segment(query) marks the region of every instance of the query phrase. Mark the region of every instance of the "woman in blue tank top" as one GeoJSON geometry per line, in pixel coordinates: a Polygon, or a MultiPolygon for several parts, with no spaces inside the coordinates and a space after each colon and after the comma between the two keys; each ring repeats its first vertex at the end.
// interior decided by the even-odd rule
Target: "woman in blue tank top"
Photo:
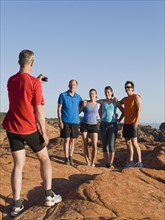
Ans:
{"type": "Polygon", "coordinates": [[[82,106],[81,109],[84,113],[84,115],[81,122],[80,133],[81,131],[84,147],[84,155],[87,165],[90,166],[95,167],[95,162],[97,154],[97,150],[98,134],[98,125],[97,127],[98,118],[99,114],[98,111],[100,107],[100,104],[96,102],[97,92],[95,89],[91,89],[89,92],[90,100],[86,101],[84,101],[82,106]],[[88,144],[88,134],[89,134],[91,139],[92,145],[92,155],[91,160],[89,159],[88,144]]]}
{"type": "Polygon", "coordinates": [[[97,102],[101,104],[100,113],[101,122],[100,127],[101,139],[102,137],[103,151],[104,159],[106,163],[106,167],[109,168],[114,168],[113,164],[115,153],[115,142],[117,135],[117,115],[116,111],[118,107],[122,113],[123,112],[123,108],[117,100],[115,103],[115,99],[111,98],[113,97],[113,91],[111,87],[110,86],[106,86],[104,91],[105,93],[106,99],[97,100],[99,101],[97,102]]]}

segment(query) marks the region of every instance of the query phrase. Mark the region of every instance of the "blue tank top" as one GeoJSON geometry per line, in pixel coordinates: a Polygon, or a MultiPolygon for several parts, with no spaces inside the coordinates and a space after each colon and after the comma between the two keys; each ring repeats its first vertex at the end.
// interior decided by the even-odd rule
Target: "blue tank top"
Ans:
{"type": "Polygon", "coordinates": [[[102,104],[102,114],[101,121],[106,122],[114,122],[118,121],[116,119],[116,110],[117,108],[116,103],[113,102],[109,104],[105,101],[107,100],[104,100],[102,104]]]}
{"type": "Polygon", "coordinates": [[[87,104],[83,111],[84,113],[84,115],[82,119],[82,122],[90,124],[97,124],[98,112],[98,106],[97,102],[94,106],[92,105],[90,105],[87,101],[87,104]]]}

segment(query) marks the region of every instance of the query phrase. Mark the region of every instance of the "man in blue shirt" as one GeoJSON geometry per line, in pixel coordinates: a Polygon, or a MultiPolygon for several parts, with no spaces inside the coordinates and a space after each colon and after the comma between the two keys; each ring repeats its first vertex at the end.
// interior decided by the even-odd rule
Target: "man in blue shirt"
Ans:
{"type": "Polygon", "coordinates": [[[80,121],[79,116],[79,107],[81,106],[82,102],[82,98],[75,92],[78,84],[79,83],[75,80],[70,80],[69,85],[69,90],[60,94],[58,100],[58,107],[57,111],[59,123],[60,131],[60,137],[65,139],[64,140],[64,146],[65,160],[65,164],[69,164],[74,165],[72,158],[74,150],[75,140],[78,136],[78,130],[80,121]]]}

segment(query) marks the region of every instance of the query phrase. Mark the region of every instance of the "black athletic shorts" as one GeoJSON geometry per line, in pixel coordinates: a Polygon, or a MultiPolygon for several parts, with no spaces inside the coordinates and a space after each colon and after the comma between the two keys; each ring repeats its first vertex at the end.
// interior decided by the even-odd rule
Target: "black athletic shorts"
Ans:
{"type": "Polygon", "coordinates": [[[80,132],[98,133],[98,128],[97,124],[89,124],[82,122],[81,121],[80,132]]]}
{"type": "Polygon", "coordinates": [[[25,144],[27,144],[34,152],[38,152],[42,150],[45,146],[41,145],[44,143],[44,140],[42,136],[39,132],[40,131],[33,132],[35,133],[25,135],[15,134],[8,132],[7,131],[7,135],[9,142],[11,150],[12,151],[18,151],[24,149],[25,149],[25,144]]]}
{"type": "Polygon", "coordinates": [[[138,128],[136,129],[133,124],[124,124],[123,131],[123,136],[125,139],[129,139],[134,138],[138,136],[138,128]]]}
{"type": "Polygon", "coordinates": [[[68,138],[66,137],[74,138],[78,138],[78,134],[79,124],[75,124],[67,123],[63,122],[64,128],[60,130],[60,137],[63,138],[68,138]]]}

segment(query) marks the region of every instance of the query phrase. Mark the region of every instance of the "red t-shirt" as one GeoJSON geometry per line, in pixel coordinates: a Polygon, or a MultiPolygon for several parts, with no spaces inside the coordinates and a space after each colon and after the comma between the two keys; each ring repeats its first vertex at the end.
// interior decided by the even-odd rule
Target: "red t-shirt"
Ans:
{"type": "Polygon", "coordinates": [[[18,73],[9,78],[7,88],[8,86],[9,108],[8,112],[2,124],[4,128],[8,131],[12,133],[19,134],[30,134],[36,131],[37,129],[36,125],[35,110],[35,106],[38,105],[44,104],[44,99],[42,93],[42,88],[40,80],[34,77],[27,73],[18,72],[18,73]]]}

